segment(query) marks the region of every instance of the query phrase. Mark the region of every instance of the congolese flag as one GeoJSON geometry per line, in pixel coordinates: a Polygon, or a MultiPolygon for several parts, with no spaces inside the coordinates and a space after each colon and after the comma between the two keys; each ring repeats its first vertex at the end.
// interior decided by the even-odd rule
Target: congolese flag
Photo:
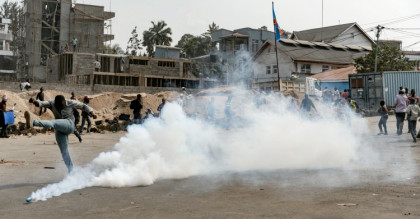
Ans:
{"type": "Polygon", "coordinates": [[[277,21],[274,9],[274,1],[272,4],[273,16],[274,30],[275,28],[276,41],[279,41],[281,37],[282,34],[283,36],[283,32],[280,28],[277,21]]]}

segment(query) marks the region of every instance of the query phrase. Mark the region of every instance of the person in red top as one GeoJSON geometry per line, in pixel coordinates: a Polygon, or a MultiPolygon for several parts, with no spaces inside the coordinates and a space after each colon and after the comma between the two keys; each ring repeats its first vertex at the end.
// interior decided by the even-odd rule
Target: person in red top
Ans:
{"type": "Polygon", "coordinates": [[[419,97],[414,94],[416,93],[415,89],[411,89],[410,95],[408,95],[408,99],[410,100],[411,99],[415,99],[415,104],[418,104],[419,102],[419,97]]]}
{"type": "MultiPolygon", "coordinates": [[[[6,112],[7,111],[6,107],[7,101],[7,96],[5,95],[3,95],[2,100],[0,103],[0,113],[6,112]]],[[[9,138],[8,134],[7,136],[7,131],[8,125],[3,121],[6,119],[3,119],[2,129],[0,134],[0,138],[9,138]]],[[[2,115],[1,115],[2,117],[4,116],[2,115]]]]}
{"type": "Polygon", "coordinates": [[[347,89],[345,89],[342,93],[342,95],[341,93],[342,98],[347,99],[349,98],[349,94],[347,89]]]}

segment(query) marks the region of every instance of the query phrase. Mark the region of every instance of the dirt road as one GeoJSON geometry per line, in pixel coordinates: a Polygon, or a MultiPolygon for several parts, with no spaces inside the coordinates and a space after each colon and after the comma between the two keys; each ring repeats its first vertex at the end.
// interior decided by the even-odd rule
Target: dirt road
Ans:
{"type": "MultiPolygon", "coordinates": [[[[380,163],[374,168],[363,168],[347,171],[336,169],[314,171],[306,170],[258,172],[236,174],[232,173],[210,177],[202,176],[179,180],[162,180],[149,187],[120,188],[116,189],[94,187],[80,190],[44,201],[27,204],[25,200],[32,192],[49,184],[57,182],[66,176],[66,168],[62,161],[58,147],[54,143],[54,135],[41,135],[30,137],[18,137],[14,139],[0,140],[0,159],[4,159],[4,163],[0,165],[0,218],[259,218],[263,217],[282,218],[420,218],[420,175],[416,171],[420,164],[420,143],[414,144],[408,134],[399,137],[395,135],[395,118],[391,116],[388,124],[390,136],[376,136],[378,117],[367,118],[372,134],[368,140],[373,142],[379,157],[389,157],[387,164],[380,163]],[[396,178],[390,173],[390,169],[396,169],[396,178]]],[[[78,143],[76,138],[71,136],[70,145],[73,162],[77,165],[87,164],[101,152],[110,150],[124,133],[85,135],[83,143],[78,143]]]]}

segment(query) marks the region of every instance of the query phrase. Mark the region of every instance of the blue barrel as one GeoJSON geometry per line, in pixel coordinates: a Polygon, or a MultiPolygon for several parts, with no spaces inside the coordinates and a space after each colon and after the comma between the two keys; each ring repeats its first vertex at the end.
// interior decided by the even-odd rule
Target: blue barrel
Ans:
{"type": "Polygon", "coordinates": [[[12,111],[8,111],[10,112],[3,112],[4,116],[4,122],[6,125],[10,125],[14,124],[15,120],[14,115],[12,111]]]}

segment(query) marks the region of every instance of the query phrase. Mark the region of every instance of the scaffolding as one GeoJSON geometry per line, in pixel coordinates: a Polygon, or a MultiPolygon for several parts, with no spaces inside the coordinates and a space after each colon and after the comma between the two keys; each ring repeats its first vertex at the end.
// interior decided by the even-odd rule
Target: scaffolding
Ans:
{"type": "Polygon", "coordinates": [[[42,27],[41,34],[41,65],[46,65],[46,59],[52,55],[56,55],[60,53],[60,30],[61,8],[61,1],[44,0],[42,3],[42,18],[41,23],[42,27]]]}

